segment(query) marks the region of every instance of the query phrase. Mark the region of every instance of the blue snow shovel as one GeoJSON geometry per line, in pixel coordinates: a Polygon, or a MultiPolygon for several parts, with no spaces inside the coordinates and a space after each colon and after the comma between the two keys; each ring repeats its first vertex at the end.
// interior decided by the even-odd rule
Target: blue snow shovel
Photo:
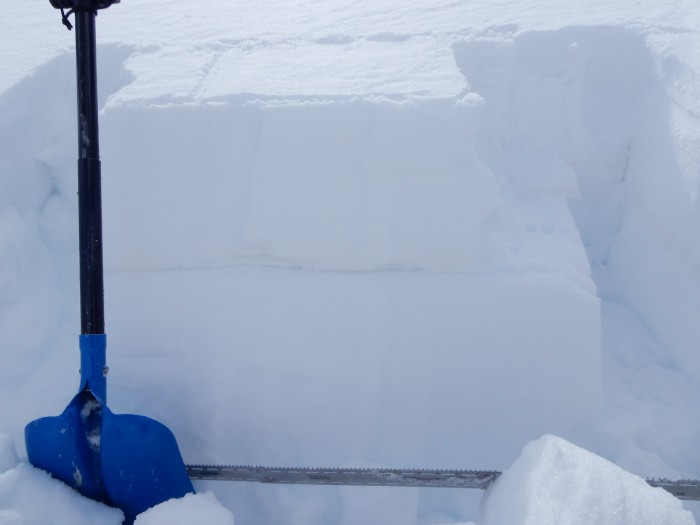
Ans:
{"type": "Polygon", "coordinates": [[[88,497],[122,509],[126,517],[125,524],[131,524],[139,513],[168,499],[181,497],[194,491],[172,432],[161,423],[141,415],[114,415],[106,405],[106,336],[104,332],[104,313],[101,198],[101,169],[99,157],[95,22],[97,11],[121,0],[50,0],[54,8],[61,9],[64,24],[70,29],[69,15],[74,12],[76,28],[79,157],[78,161],[81,334],[79,343],[81,362],[79,391],[61,415],[38,419],[25,426],[25,439],[29,461],[88,497]]]}

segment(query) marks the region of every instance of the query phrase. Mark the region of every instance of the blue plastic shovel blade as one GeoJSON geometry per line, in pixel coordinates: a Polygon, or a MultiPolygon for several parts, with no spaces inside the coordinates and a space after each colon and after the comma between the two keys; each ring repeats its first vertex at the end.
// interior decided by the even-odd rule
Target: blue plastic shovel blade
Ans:
{"type": "Polygon", "coordinates": [[[25,428],[25,439],[29,462],[36,467],[46,471],[86,496],[101,501],[105,501],[105,494],[99,470],[98,450],[95,446],[96,442],[85,437],[99,434],[99,404],[88,390],[77,394],[61,415],[53,417],[46,417],[32,421],[25,428]]]}
{"type": "Polygon", "coordinates": [[[127,414],[115,415],[106,407],[102,407],[102,428],[100,454],[102,481],[110,504],[119,507],[124,511],[127,523],[131,523],[138,514],[153,506],[173,498],[179,498],[194,491],[176,442],[174,435],[166,426],[148,417],[127,414]]]}
{"type": "Polygon", "coordinates": [[[162,502],[194,492],[174,436],[168,428],[153,419],[137,415],[115,415],[105,406],[101,405],[89,390],[84,390],[74,398],[60,416],[42,418],[31,422],[25,428],[25,438],[29,462],[64,482],[86,496],[123,510],[126,524],[131,525],[138,514],[162,502]]]}

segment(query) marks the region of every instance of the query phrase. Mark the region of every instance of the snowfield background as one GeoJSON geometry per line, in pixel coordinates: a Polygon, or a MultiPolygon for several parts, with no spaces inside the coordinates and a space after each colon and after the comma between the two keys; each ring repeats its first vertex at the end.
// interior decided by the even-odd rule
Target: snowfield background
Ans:
{"type": "MultiPolygon", "coordinates": [[[[551,524],[695,523],[676,500],[629,475],[700,478],[700,352],[700,8],[694,0],[561,3],[553,0],[463,2],[338,0],[291,2],[125,0],[97,17],[110,409],[154,417],[174,431],[186,462],[279,465],[512,469],[486,494],[461,490],[259,486],[233,483],[196,483],[200,496],[166,504],[140,516],[137,525],[193,522],[249,525],[443,524],[474,521],[482,525],[551,524]]],[[[0,395],[0,524],[120,523],[119,512],[87,502],[23,462],[23,426],[37,417],[59,414],[78,388],[78,289],[74,40],[48,2],[0,2],[0,395]]]]}

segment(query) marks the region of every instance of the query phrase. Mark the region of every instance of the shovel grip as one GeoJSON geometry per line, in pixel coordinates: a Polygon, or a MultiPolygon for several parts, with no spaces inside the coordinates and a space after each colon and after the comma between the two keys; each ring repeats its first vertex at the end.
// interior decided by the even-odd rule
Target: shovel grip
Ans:
{"type": "Polygon", "coordinates": [[[107,373],[106,358],[106,334],[80,334],[81,376],[81,386],[80,391],[88,389],[103,406],[106,404],[106,377],[107,373]]]}

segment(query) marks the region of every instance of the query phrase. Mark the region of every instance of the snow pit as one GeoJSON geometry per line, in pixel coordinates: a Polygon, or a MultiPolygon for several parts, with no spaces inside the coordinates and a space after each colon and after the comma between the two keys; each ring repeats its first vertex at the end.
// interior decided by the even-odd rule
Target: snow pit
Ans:
{"type": "Polygon", "coordinates": [[[195,523],[204,523],[208,525],[234,525],[234,516],[230,511],[223,507],[212,493],[199,493],[197,494],[188,494],[182,498],[169,500],[146,511],[137,516],[134,525],[191,525],[195,523]]]}
{"type": "MultiPolygon", "coordinates": [[[[590,443],[600,394],[601,366],[600,297],[610,291],[593,283],[589,262],[605,266],[621,293],[615,298],[632,306],[675,359],[651,364],[700,378],[694,343],[698,339],[697,140],[696,70],[683,71],[680,38],[696,56],[696,7],[691,0],[669,7],[653,1],[614,3],[588,0],[576,8],[549,0],[514,8],[514,3],[351,2],[325,13],[314,2],[257,4],[213,1],[164,10],[173,0],[156,0],[116,8],[100,18],[100,40],[124,44],[100,47],[110,381],[110,398],[116,411],[149,414],[174,429],[187,462],[329,465],[374,462],[390,466],[501,468],[513,460],[527,439],[553,432],[590,443]]],[[[35,417],[61,412],[77,383],[77,268],[73,55],[69,52],[31,71],[69,41],[59,22],[49,34],[49,9],[37,39],[24,10],[15,32],[2,42],[4,72],[36,50],[20,71],[0,76],[0,310],[2,431],[12,433],[19,447],[22,425],[35,417]]],[[[474,519],[475,509],[463,492],[438,497],[427,490],[378,489],[365,499],[358,489],[250,486],[205,483],[242,523],[295,525],[451,523],[474,519]]],[[[618,437],[663,463],[676,457],[676,467],[694,477],[696,434],[688,431],[698,398],[683,394],[659,403],[660,380],[628,390],[645,410],[631,439],[629,418],[616,423],[610,443],[594,443],[619,459],[618,437]],[[660,428],[657,409],[675,424],[660,428]]],[[[171,505],[193,505],[184,499],[140,518],[173,520],[171,505]]],[[[3,524],[24,519],[24,509],[10,502],[3,524]]],[[[4,0],[10,16],[28,7],[4,0]]],[[[621,359],[620,367],[637,377],[638,368],[621,359]]]]}
{"type": "MultiPolygon", "coordinates": [[[[102,115],[104,178],[106,288],[111,327],[111,379],[123,388],[143,390],[142,396],[109,395],[127,411],[154,410],[156,419],[180,412],[184,402],[201,424],[174,417],[173,428],[183,439],[184,456],[193,462],[240,457],[240,462],[329,465],[354,459],[393,465],[451,466],[468,448],[472,465],[495,468],[516,458],[523,442],[550,431],[570,437],[595,416],[600,398],[600,312],[588,262],[565,198],[577,192],[574,174],[560,158],[546,151],[530,159],[531,195],[519,196],[479,159],[477,138],[485,108],[480,94],[464,91],[463,81],[448,96],[418,97],[401,92],[370,96],[290,96],[238,93],[235,82],[208,98],[206,90],[165,100],[149,91],[120,91],[108,100],[102,115]],[[163,351],[173,359],[158,363],[158,375],[143,366],[144,356],[163,351]],[[247,430],[233,439],[225,429],[242,419],[247,430]],[[163,401],[155,392],[172,390],[176,384],[178,401],[163,401]],[[251,400],[250,391],[266,392],[251,400]]],[[[224,70],[217,69],[212,80],[203,71],[202,86],[219,80],[224,70]]]]}
{"type": "Polygon", "coordinates": [[[480,525],[541,525],[545,524],[568,525],[693,525],[695,521],[691,513],[683,509],[680,501],[662,489],[650,487],[643,479],[627,472],[607,460],[555,436],[547,435],[528,444],[516,462],[489,488],[484,498],[480,525]]]}

